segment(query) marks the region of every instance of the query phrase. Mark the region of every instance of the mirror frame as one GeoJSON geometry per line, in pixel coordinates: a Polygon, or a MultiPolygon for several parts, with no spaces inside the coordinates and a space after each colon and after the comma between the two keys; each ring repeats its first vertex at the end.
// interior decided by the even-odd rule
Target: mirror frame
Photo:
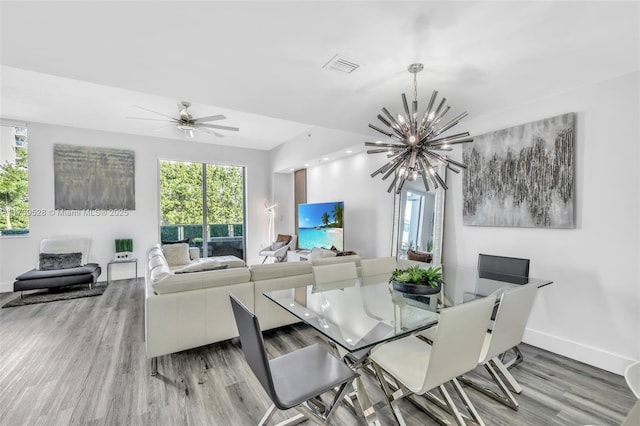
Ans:
{"type": "MultiPolygon", "coordinates": [[[[435,190],[434,212],[435,214],[434,218],[432,264],[439,265],[442,263],[442,251],[444,231],[445,196],[447,191],[440,187],[435,190]]],[[[402,201],[407,189],[404,187],[399,195],[394,193],[394,203],[393,222],[391,244],[391,255],[397,258],[400,254],[398,247],[400,242],[400,229],[401,223],[400,210],[402,206],[402,201]]],[[[446,184],[447,178],[447,170],[445,166],[440,166],[438,172],[442,176],[446,184]]]]}

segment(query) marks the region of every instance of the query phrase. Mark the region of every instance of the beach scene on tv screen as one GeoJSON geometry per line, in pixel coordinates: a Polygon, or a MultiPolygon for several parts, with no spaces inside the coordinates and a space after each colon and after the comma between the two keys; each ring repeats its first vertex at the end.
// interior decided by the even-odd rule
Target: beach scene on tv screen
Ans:
{"type": "Polygon", "coordinates": [[[330,249],[332,246],[341,251],[343,250],[343,226],[344,204],[341,200],[340,202],[334,202],[307,204],[300,204],[298,207],[298,218],[299,222],[298,227],[298,244],[301,249],[311,249],[315,247],[319,247],[330,249]]]}

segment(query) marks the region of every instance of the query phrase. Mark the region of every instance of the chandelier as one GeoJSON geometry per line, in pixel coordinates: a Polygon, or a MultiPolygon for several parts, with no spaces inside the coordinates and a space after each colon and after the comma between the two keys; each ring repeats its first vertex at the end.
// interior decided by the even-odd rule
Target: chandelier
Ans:
{"type": "Polygon", "coordinates": [[[458,168],[466,168],[465,165],[435,151],[452,151],[451,145],[456,144],[473,142],[473,138],[469,137],[469,131],[448,136],[441,136],[469,114],[465,112],[446,122],[442,119],[451,107],[445,105],[446,97],[435,107],[438,92],[434,90],[429,101],[425,112],[420,119],[418,115],[417,86],[417,73],[423,70],[423,64],[415,63],[408,66],[408,71],[414,75],[414,97],[410,111],[405,93],[401,94],[405,115],[399,114],[394,117],[386,108],[382,108],[383,115],[378,114],[377,118],[386,126],[387,131],[372,124],[368,126],[391,139],[388,143],[382,141],[365,142],[365,146],[372,146],[377,148],[367,150],[367,154],[387,153],[389,162],[371,174],[372,179],[381,173],[383,181],[394,175],[393,181],[386,192],[390,192],[395,188],[399,195],[406,180],[414,181],[420,176],[426,190],[430,191],[430,183],[436,189],[440,187],[448,189],[444,179],[438,174],[437,167],[442,166],[456,173],[460,172],[458,168]]]}

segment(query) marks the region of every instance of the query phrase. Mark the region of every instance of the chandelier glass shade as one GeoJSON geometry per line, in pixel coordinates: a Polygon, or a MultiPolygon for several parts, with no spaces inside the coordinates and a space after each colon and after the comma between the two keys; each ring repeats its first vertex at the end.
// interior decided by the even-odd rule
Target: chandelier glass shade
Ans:
{"type": "Polygon", "coordinates": [[[388,142],[379,141],[365,142],[365,146],[376,148],[367,150],[367,154],[386,153],[389,161],[371,174],[372,179],[381,174],[384,181],[393,175],[393,179],[387,191],[389,193],[395,188],[398,195],[401,191],[406,180],[414,181],[420,177],[428,193],[431,187],[448,189],[444,179],[438,174],[437,169],[441,165],[456,173],[460,172],[459,168],[467,168],[464,164],[451,159],[436,151],[452,151],[451,145],[473,142],[468,132],[459,133],[446,136],[442,135],[452,128],[469,114],[465,112],[447,121],[443,119],[450,109],[444,97],[436,106],[438,92],[434,90],[423,115],[418,115],[417,86],[417,73],[424,69],[421,63],[409,64],[408,71],[414,75],[414,97],[410,109],[405,93],[401,95],[405,114],[392,115],[384,106],[382,110],[383,115],[378,114],[377,118],[387,128],[382,128],[372,124],[368,126],[388,138],[388,142]]]}

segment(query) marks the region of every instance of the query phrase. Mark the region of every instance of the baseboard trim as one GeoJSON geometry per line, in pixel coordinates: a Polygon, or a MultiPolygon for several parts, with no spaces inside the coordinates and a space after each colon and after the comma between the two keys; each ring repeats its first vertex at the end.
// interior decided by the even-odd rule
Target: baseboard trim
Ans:
{"type": "Polygon", "coordinates": [[[0,282],[0,293],[11,292],[13,292],[13,282],[0,282]]]}
{"type": "Polygon", "coordinates": [[[601,349],[539,331],[530,329],[526,329],[523,339],[523,342],[587,364],[616,374],[623,375],[625,368],[634,361],[633,359],[601,349]]]}

